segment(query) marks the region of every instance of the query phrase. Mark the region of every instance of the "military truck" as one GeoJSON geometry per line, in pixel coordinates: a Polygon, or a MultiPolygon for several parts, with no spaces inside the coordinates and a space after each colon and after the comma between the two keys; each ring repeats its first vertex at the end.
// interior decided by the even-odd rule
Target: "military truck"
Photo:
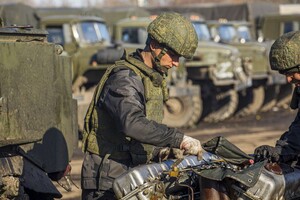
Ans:
{"type": "Polygon", "coordinates": [[[243,58],[251,60],[253,64],[253,68],[249,70],[252,75],[252,87],[248,89],[246,93],[240,95],[241,100],[239,106],[238,115],[254,114],[260,111],[269,111],[276,103],[276,99],[280,86],[286,83],[285,78],[277,73],[273,72],[270,68],[268,58],[269,51],[270,47],[270,43],[261,43],[255,40],[253,36],[253,29],[251,28],[252,24],[246,21],[228,21],[224,19],[208,21],[211,33],[215,41],[217,42],[229,44],[237,47],[240,51],[243,58]]]}
{"type": "Polygon", "coordinates": [[[62,198],[61,194],[54,185],[51,180],[56,181],[69,172],[70,168],[69,162],[72,158],[74,148],[77,147],[77,130],[76,101],[72,97],[72,83],[71,64],[70,59],[62,54],[63,50],[61,46],[47,42],[47,35],[46,31],[35,29],[29,26],[0,27],[0,67],[1,71],[0,76],[0,186],[0,199],[47,199],[62,198]]]}
{"type": "MultiPolygon", "coordinates": [[[[296,31],[300,30],[299,22],[300,20],[300,15],[296,13],[292,13],[288,14],[283,14],[285,15],[279,14],[265,15],[257,18],[256,21],[256,28],[257,32],[256,32],[258,37],[261,41],[268,42],[272,44],[274,40],[281,36],[283,34],[292,31],[296,31]]],[[[277,105],[280,106],[285,106],[289,104],[291,99],[291,95],[293,90],[293,86],[291,84],[287,83],[288,84],[281,85],[279,95],[278,93],[277,101],[277,105]]],[[[284,11],[287,12],[288,10],[284,11]]]]}
{"type": "Polygon", "coordinates": [[[189,79],[198,84],[201,85],[201,96],[203,100],[204,108],[204,121],[213,122],[222,121],[232,116],[236,112],[240,100],[238,94],[244,91],[252,85],[252,81],[248,69],[253,67],[252,66],[251,60],[241,59],[239,50],[235,47],[223,44],[218,44],[213,42],[206,21],[197,15],[189,15],[189,17],[194,26],[198,36],[199,42],[198,47],[195,54],[193,60],[185,62],[189,79]]]}
{"type": "MultiPolygon", "coordinates": [[[[173,68],[169,70],[168,74],[167,81],[169,92],[169,100],[165,103],[164,110],[164,116],[163,123],[168,125],[172,127],[185,128],[190,128],[196,125],[200,119],[202,111],[202,103],[201,99],[199,95],[200,88],[189,81],[187,79],[185,68],[181,67],[177,69],[173,68]]],[[[156,16],[152,16],[148,17],[139,17],[125,18],[118,21],[114,24],[113,36],[114,42],[119,43],[125,48],[127,52],[133,52],[137,48],[144,48],[148,33],[146,29],[149,24],[154,18],[152,18],[156,16]]]]}

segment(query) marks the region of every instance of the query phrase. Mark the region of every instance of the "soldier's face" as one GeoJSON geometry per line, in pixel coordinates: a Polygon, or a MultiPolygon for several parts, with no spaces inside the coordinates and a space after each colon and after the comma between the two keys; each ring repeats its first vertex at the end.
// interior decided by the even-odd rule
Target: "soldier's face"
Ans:
{"type": "Polygon", "coordinates": [[[168,50],[166,54],[161,58],[161,65],[167,67],[169,69],[173,67],[173,66],[178,67],[179,65],[179,58],[180,56],[171,50],[168,50]]]}
{"type": "MultiPolygon", "coordinates": [[[[172,68],[173,66],[178,67],[179,65],[179,60],[180,56],[175,52],[170,49],[168,49],[166,53],[161,57],[160,61],[160,65],[166,67],[168,69],[172,68]]],[[[153,40],[150,45],[151,50],[155,52],[153,53],[157,56],[159,55],[164,48],[165,47],[163,47],[153,40]]]]}
{"type": "Polygon", "coordinates": [[[292,84],[296,84],[294,85],[298,87],[299,85],[300,87],[300,73],[298,72],[289,72],[291,73],[287,73],[285,74],[287,82],[291,83],[292,84]]]}

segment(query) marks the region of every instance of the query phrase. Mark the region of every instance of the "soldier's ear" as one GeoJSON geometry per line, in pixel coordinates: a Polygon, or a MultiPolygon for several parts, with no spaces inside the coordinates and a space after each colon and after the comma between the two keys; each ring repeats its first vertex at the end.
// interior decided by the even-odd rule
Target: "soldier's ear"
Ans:
{"type": "Polygon", "coordinates": [[[153,50],[160,48],[160,46],[158,42],[154,40],[151,40],[150,45],[149,45],[151,50],[155,51],[153,50]]]}

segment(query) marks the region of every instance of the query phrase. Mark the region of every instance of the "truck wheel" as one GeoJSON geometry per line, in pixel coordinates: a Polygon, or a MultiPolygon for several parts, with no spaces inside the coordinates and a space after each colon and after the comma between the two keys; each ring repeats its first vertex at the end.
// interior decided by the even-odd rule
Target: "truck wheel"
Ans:
{"type": "Polygon", "coordinates": [[[239,92],[239,101],[240,103],[237,110],[236,115],[237,116],[239,117],[257,113],[260,108],[262,107],[264,100],[265,96],[265,92],[264,87],[262,84],[261,86],[255,87],[252,86],[252,87],[246,89],[246,91],[239,92]]]}
{"type": "Polygon", "coordinates": [[[287,108],[289,106],[292,96],[292,95],[294,88],[293,84],[287,83],[286,84],[280,85],[279,92],[277,96],[277,101],[276,106],[281,107],[287,108]]]}
{"type": "Polygon", "coordinates": [[[277,100],[277,96],[279,92],[280,86],[278,85],[273,85],[265,87],[265,97],[264,102],[262,106],[259,111],[264,112],[270,111],[276,104],[277,100]]]}
{"type": "Polygon", "coordinates": [[[202,112],[202,102],[199,96],[183,96],[181,97],[172,97],[165,103],[164,110],[164,116],[163,123],[171,127],[180,128],[191,128],[195,126],[198,122],[200,119],[202,112]]]}
{"type": "Polygon", "coordinates": [[[238,106],[239,98],[238,99],[238,94],[234,89],[230,89],[230,90],[222,94],[222,93],[216,96],[217,104],[217,109],[212,110],[212,112],[207,115],[204,119],[205,122],[217,122],[222,121],[229,118],[235,113],[238,106]]]}

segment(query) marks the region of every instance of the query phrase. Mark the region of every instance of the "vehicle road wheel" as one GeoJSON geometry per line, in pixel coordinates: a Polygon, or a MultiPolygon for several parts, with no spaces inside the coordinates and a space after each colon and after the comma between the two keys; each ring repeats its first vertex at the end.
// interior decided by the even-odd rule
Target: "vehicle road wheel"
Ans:
{"type": "Polygon", "coordinates": [[[173,97],[168,100],[165,104],[164,109],[164,116],[163,123],[171,127],[180,128],[191,128],[195,126],[198,122],[201,116],[202,112],[202,102],[199,96],[185,96],[181,97],[173,97]]]}
{"type": "Polygon", "coordinates": [[[237,110],[236,115],[237,117],[246,116],[252,114],[256,114],[262,106],[264,101],[265,96],[265,92],[264,87],[262,84],[261,86],[255,87],[251,87],[246,89],[246,91],[243,91],[239,92],[239,101],[240,103],[237,110]]]}
{"type": "Polygon", "coordinates": [[[217,122],[222,121],[229,118],[235,113],[238,106],[239,99],[238,97],[238,93],[233,89],[228,90],[230,91],[225,92],[215,96],[217,103],[217,104],[216,108],[211,111],[204,119],[205,122],[217,122]]]}

